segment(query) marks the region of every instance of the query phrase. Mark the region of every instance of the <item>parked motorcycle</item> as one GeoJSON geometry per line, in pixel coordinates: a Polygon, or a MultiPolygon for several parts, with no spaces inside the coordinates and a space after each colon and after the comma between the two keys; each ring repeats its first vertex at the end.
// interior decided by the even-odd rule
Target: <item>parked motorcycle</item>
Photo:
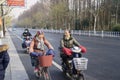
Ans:
{"type": "Polygon", "coordinates": [[[68,56],[68,58],[66,62],[66,63],[62,61],[62,67],[63,73],[66,73],[64,74],[72,80],[85,80],[83,73],[83,71],[87,69],[87,67],[88,59],[84,57],[82,57],[81,50],[80,48],[75,46],[76,47],[71,48],[72,52],[72,55],[70,56],[68,56]]]}

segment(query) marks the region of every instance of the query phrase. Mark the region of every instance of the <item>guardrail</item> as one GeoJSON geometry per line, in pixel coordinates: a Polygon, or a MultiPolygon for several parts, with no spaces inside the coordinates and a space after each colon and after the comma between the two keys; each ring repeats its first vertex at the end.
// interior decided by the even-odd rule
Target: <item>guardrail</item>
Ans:
{"type": "MultiPolygon", "coordinates": [[[[94,31],[96,32],[92,31],[78,30],[71,30],[71,34],[78,35],[92,36],[96,36],[104,38],[102,37],[115,37],[113,38],[117,37],[115,38],[120,38],[120,32],[106,31],[94,31]]],[[[56,33],[64,33],[64,30],[60,30],[48,29],[41,29],[45,32],[56,33]]],[[[31,29],[36,31],[40,29],[31,29]]]]}
{"type": "MultiPolygon", "coordinates": [[[[120,32],[116,32],[104,31],[94,31],[96,32],[92,31],[88,31],[78,30],[71,30],[71,34],[78,35],[84,35],[89,36],[93,36],[106,37],[120,37],[120,32]]],[[[51,29],[53,30],[43,29],[44,32],[48,32],[57,33],[64,33],[64,30],[55,30],[51,29]]]]}

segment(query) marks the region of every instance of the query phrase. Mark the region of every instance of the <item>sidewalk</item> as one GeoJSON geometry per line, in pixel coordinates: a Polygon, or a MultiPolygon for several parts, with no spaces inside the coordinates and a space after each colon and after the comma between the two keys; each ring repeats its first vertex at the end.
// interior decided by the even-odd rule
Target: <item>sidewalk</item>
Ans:
{"type": "Polygon", "coordinates": [[[9,48],[8,52],[10,57],[10,62],[7,68],[6,73],[5,80],[29,80],[28,76],[22,63],[17,52],[15,47],[8,32],[7,31],[6,36],[5,38],[1,38],[0,40],[0,44],[8,44],[9,46],[9,48]]]}

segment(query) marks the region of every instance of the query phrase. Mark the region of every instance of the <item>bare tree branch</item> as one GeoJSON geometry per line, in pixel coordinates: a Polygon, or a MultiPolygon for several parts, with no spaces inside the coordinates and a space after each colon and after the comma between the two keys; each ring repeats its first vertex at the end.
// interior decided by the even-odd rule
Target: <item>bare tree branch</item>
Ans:
{"type": "Polygon", "coordinates": [[[6,0],[2,0],[1,2],[0,0],[0,5],[4,3],[6,0]]]}
{"type": "Polygon", "coordinates": [[[9,7],[8,8],[1,18],[3,19],[5,17],[11,12],[13,8],[9,7]]]}

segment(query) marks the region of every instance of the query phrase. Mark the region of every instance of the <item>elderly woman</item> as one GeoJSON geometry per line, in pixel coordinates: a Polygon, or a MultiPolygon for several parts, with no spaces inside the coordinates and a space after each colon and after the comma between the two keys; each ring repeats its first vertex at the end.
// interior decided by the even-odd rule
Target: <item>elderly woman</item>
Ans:
{"type": "Polygon", "coordinates": [[[87,50],[86,49],[84,46],[80,45],[78,41],[71,35],[70,31],[66,29],[64,32],[63,38],[61,39],[60,44],[60,51],[61,51],[60,55],[62,59],[63,63],[62,61],[62,64],[66,63],[64,64],[68,64],[67,59],[70,57],[72,57],[72,53],[71,48],[73,48],[75,46],[80,47],[82,51],[80,52],[85,53],[86,53],[87,50]]]}
{"type": "Polygon", "coordinates": [[[37,56],[40,55],[40,56],[45,54],[45,47],[46,45],[49,50],[53,50],[53,48],[51,44],[49,42],[45,37],[43,31],[37,31],[37,32],[30,45],[29,52],[30,52],[32,65],[33,66],[35,67],[34,72],[37,72],[38,70],[39,60],[38,62],[37,56]]]}

